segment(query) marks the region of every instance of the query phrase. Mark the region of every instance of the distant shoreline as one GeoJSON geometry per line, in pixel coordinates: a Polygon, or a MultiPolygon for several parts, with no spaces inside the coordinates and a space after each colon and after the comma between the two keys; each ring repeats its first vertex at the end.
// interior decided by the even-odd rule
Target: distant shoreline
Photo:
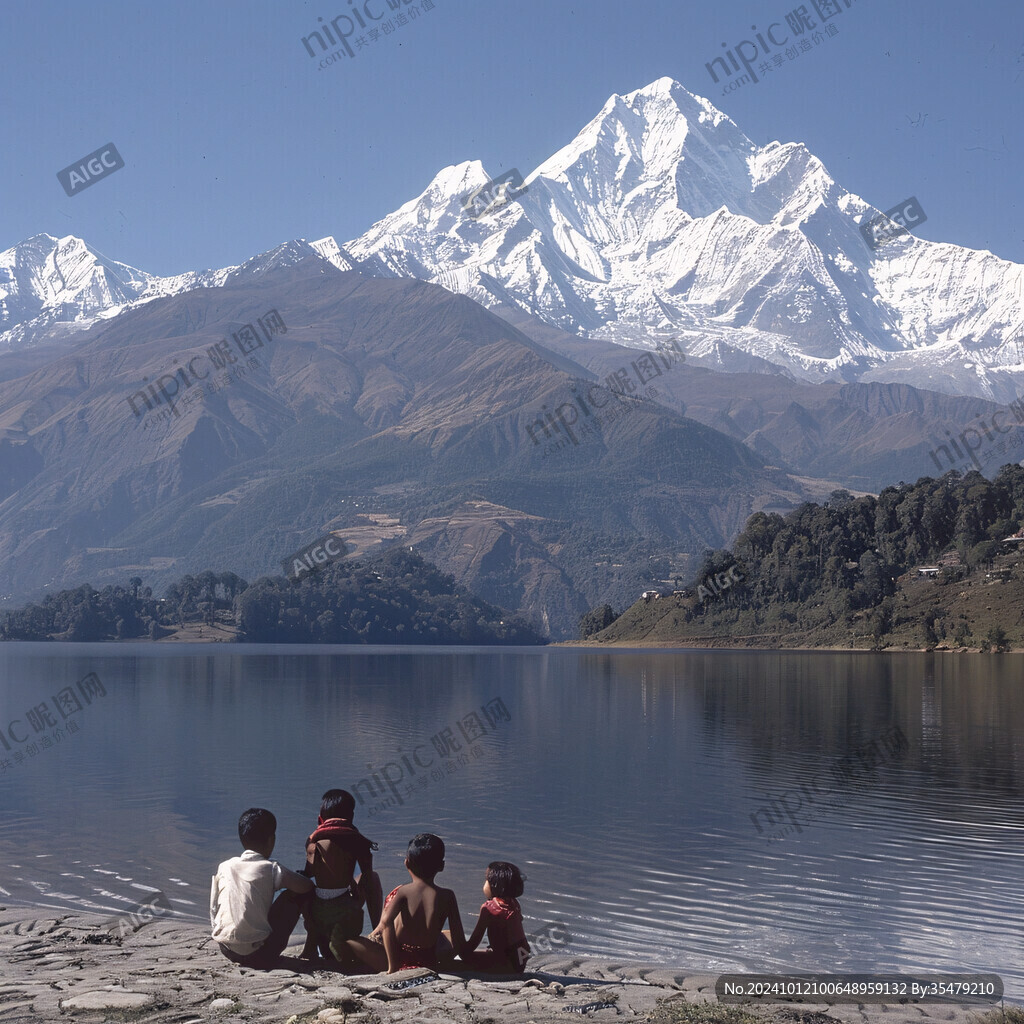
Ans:
{"type": "MultiPolygon", "coordinates": [[[[982,648],[963,648],[940,645],[933,648],[917,647],[889,646],[878,650],[868,647],[828,646],[809,647],[793,646],[767,646],[737,643],[725,644],[720,642],[732,639],[727,637],[715,637],[716,643],[701,643],[698,638],[688,638],[682,641],[654,641],[648,642],[624,641],[576,641],[552,642],[549,647],[596,649],[618,648],[640,650],[653,650],[664,649],[694,651],[701,650],[811,653],[815,652],[884,654],[901,653],[989,654],[982,648]]],[[[1000,653],[1009,654],[1024,654],[1024,648],[1014,647],[1000,653]]]]}
{"type": "MultiPolygon", "coordinates": [[[[460,647],[485,648],[507,651],[514,646],[530,650],[551,649],[665,651],[736,651],[788,653],[862,653],[866,654],[925,653],[984,655],[991,653],[981,648],[962,648],[939,645],[933,648],[893,646],[878,650],[869,647],[825,646],[811,647],[758,645],[738,642],[728,643],[729,637],[690,638],[680,641],[555,641],[537,645],[425,643],[408,644],[388,643],[367,645],[347,643],[335,644],[287,643],[283,641],[267,642],[271,646],[360,648],[364,646],[404,648],[438,647],[447,649],[460,647]]],[[[144,637],[87,641],[91,644],[105,644],[113,646],[139,644],[173,645],[178,644],[233,644],[260,645],[262,641],[239,639],[240,631],[234,627],[219,626],[214,627],[189,624],[170,635],[156,640],[144,637]]],[[[52,643],[56,645],[69,642],[53,639],[30,641],[8,640],[0,643],[52,643]]],[[[1024,648],[1012,647],[1002,654],[1024,654],[1024,648]]]]}

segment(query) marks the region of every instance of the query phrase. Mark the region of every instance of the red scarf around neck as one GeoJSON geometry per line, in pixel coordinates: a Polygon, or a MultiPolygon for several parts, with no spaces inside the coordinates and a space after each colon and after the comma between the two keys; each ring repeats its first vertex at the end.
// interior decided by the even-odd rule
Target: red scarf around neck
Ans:
{"type": "Polygon", "coordinates": [[[307,845],[323,840],[341,840],[355,838],[368,842],[371,850],[377,850],[377,844],[369,841],[352,823],[351,819],[334,818],[325,820],[318,816],[318,827],[307,840],[307,845]]]}

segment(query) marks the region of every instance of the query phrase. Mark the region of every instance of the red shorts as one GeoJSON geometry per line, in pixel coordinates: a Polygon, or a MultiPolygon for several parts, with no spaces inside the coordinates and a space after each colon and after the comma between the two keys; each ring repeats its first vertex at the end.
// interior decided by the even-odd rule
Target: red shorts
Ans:
{"type": "Polygon", "coordinates": [[[399,969],[423,968],[438,969],[438,960],[436,946],[428,947],[419,947],[400,944],[399,969]]]}
{"type": "Polygon", "coordinates": [[[522,974],[525,970],[526,962],[530,955],[530,947],[525,940],[511,946],[504,952],[499,952],[489,948],[483,951],[465,953],[460,958],[468,969],[475,970],[511,974],[522,974]]]}

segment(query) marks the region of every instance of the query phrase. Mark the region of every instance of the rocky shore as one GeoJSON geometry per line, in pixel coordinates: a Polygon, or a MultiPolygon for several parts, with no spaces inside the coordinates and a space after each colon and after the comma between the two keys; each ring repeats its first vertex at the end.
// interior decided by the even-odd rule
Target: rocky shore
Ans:
{"type": "MultiPolygon", "coordinates": [[[[136,1021],[188,1024],[201,1021],[297,1024],[430,1024],[434,1022],[524,1024],[585,1018],[597,1021],[639,1020],[695,1024],[756,1024],[757,1020],[799,1024],[883,1024],[976,1021],[988,1008],[927,1004],[915,1006],[763,1006],[752,1009],[753,1018],[737,1007],[719,1007],[715,994],[716,975],[637,963],[584,958],[561,951],[531,958],[527,975],[512,980],[411,970],[394,975],[345,975],[297,958],[299,945],[290,948],[282,969],[264,973],[237,966],[220,956],[200,922],[158,918],[120,937],[105,928],[106,919],[34,908],[0,908],[0,1022],[75,1021],[85,1024],[136,1021]]],[[[1006,1015],[1020,1021],[1019,1010],[1006,1015]]]]}

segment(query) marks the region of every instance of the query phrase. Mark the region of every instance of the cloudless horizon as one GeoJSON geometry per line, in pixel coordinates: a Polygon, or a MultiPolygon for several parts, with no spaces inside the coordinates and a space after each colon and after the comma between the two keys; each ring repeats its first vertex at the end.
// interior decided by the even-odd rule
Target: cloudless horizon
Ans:
{"type": "Polygon", "coordinates": [[[916,195],[928,219],[915,233],[1024,263],[1024,238],[1018,204],[1024,65],[1024,5],[988,0],[968,6],[945,0],[831,0],[841,10],[827,21],[839,31],[780,67],[724,95],[705,65],[769,28],[795,42],[786,16],[802,6],[819,23],[814,0],[728,0],[714,5],[659,2],[516,3],[419,0],[392,12],[388,0],[365,0],[383,18],[407,20],[373,41],[365,29],[352,34],[353,53],[322,69],[301,40],[352,9],[353,0],[181,2],[142,6],[115,0],[88,7],[47,1],[12,5],[0,65],[9,153],[0,219],[0,250],[40,233],[78,236],[107,257],[159,275],[234,265],[290,239],[334,235],[341,245],[422,192],[443,167],[478,158],[492,176],[516,166],[524,176],[573,139],[609,99],[667,76],[714,103],[756,143],[802,142],[838,183],[883,210],[916,195]],[[66,196],[55,174],[110,141],[117,146],[126,166],[71,198],[66,196]]]}

